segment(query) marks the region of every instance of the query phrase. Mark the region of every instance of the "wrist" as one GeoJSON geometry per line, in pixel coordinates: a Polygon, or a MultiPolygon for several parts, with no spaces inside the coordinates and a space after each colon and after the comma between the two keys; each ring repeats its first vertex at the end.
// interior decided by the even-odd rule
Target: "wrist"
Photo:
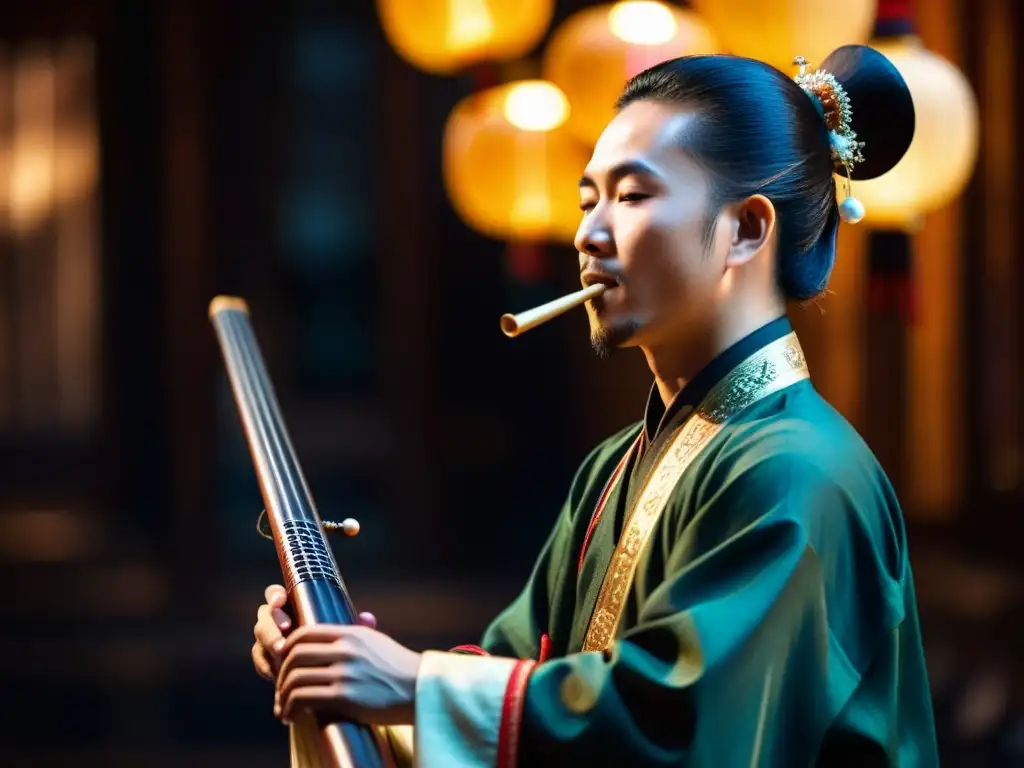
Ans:
{"type": "Polygon", "coordinates": [[[401,723],[410,725],[414,723],[415,717],[417,691],[420,674],[422,668],[423,654],[416,652],[411,652],[403,674],[403,695],[404,703],[401,709],[401,723]]]}

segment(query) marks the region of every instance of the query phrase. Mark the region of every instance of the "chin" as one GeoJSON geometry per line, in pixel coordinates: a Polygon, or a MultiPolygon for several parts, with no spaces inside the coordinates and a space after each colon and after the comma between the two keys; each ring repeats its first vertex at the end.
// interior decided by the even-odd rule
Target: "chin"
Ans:
{"type": "Polygon", "coordinates": [[[635,339],[641,324],[634,318],[627,318],[614,322],[592,323],[590,341],[594,352],[601,358],[607,358],[615,351],[621,348],[635,345],[635,339]]]}

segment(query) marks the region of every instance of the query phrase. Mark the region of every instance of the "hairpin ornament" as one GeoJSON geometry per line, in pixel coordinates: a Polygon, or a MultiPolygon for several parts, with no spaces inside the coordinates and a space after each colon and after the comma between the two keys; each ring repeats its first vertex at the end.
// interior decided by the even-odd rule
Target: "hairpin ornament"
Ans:
{"type": "Polygon", "coordinates": [[[864,205],[852,195],[851,179],[853,167],[864,160],[861,150],[865,145],[857,140],[857,135],[852,129],[852,109],[848,95],[836,78],[831,74],[820,69],[813,72],[807,72],[808,63],[804,57],[798,56],[793,62],[800,67],[794,80],[819,106],[829,133],[831,155],[835,168],[843,167],[846,172],[846,197],[839,205],[840,218],[849,223],[856,223],[863,219],[865,212],[864,205]]]}

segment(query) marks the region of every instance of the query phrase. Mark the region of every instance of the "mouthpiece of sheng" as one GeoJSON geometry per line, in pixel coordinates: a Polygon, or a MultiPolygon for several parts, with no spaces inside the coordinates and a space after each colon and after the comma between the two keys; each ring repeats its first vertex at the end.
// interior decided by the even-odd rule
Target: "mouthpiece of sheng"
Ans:
{"type": "Polygon", "coordinates": [[[504,314],[500,319],[501,330],[506,336],[513,338],[569,311],[602,294],[609,286],[602,284],[593,284],[578,291],[566,295],[534,308],[518,314],[504,314]]]}
{"type": "Polygon", "coordinates": [[[244,299],[237,297],[224,295],[220,295],[211,300],[208,310],[209,317],[212,318],[219,312],[233,310],[248,314],[249,310],[248,306],[244,299]]]}

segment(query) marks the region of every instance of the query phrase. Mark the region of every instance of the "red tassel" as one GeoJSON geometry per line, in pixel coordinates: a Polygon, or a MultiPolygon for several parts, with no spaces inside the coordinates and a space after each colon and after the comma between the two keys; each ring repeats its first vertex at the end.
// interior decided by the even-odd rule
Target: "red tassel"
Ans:
{"type": "Polygon", "coordinates": [[[897,275],[887,275],[883,276],[872,276],[869,281],[868,292],[868,310],[874,313],[896,312],[908,324],[913,324],[918,320],[920,308],[915,283],[911,276],[897,275]]]}
{"type": "Polygon", "coordinates": [[[903,290],[901,307],[903,316],[905,321],[908,325],[912,325],[916,324],[920,316],[920,307],[919,298],[915,283],[912,279],[907,280],[903,290]]]}
{"type": "Polygon", "coordinates": [[[482,63],[475,66],[471,69],[471,73],[473,82],[473,90],[477,92],[498,85],[499,81],[498,70],[496,66],[491,63],[482,63]]]}
{"type": "Polygon", "coordinates": [[[915,34],[912,4],[910,0],[880,0],[876,13],[873,35],[876,39],[898,38],[915,34]]]}
{"type": "Polygon", "coordinates": [[[876,13],[876,21],[885,21],[910,20],[913,14],[911,0],[879,0],[876,13]]]}
{"type": "Polygon", "coordinates": [[[549,276],[550,268],[546,247],[539,243],[509,243],[507,247],[507,253],[508,271],[514,279],[524,284],[531,284],[541,282],[549,276]]]}

